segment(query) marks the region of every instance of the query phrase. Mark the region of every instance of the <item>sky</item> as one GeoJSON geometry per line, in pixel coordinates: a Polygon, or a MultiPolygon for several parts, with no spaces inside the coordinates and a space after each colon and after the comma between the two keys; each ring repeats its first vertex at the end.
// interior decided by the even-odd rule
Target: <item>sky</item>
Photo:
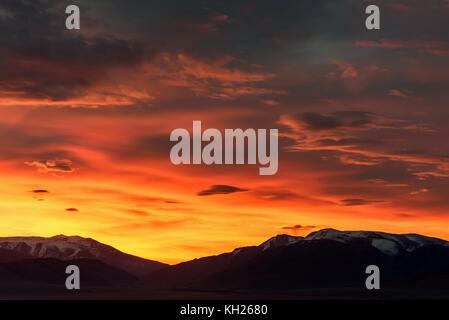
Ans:
{"type": "Polygon", "coordinates": [[[229,251],[241,246],[256,245],[279,233],[303,236],[325,227],[346,230],[373,230],[397,233],[416,233],[449,239],[449,110],[449,0],[393,0],[359,1],[351,0],[283,1],[253,0],[204,1],[32,0],[2,0],[0,4],[0,209],[0,236],[51,236],[60,234],[90,237],[132,254],[170,264],[229,251]],[[193,120],[200,120],[204,128],[279,129],[279,170],[275,176],[259,176],[259,165],[173,165],[170,161],[170,132],[178,127],[191,130],[193,120]],[[365,9],[371,3],[381,7],[381,30],[369,31],[365,29],[365,9]],[[65,6],[76,3],[81,10],[81,30],[65,29],[65,6]]]}

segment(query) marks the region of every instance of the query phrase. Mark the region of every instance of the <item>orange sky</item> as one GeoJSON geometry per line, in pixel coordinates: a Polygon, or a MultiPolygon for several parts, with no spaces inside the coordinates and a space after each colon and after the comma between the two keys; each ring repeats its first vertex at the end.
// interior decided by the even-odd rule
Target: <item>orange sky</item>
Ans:
{"type": "Polygon", "coordinates": [[[2,178],[0,198],[0,236],[52,236],[58,234],[88,236],[134,255],[169,263],[225,252],[240,246],[256,245],[279,233],[303,235],[321,228],[417,233],[449,239],[449,183],[448,127],[449,41],[446,33],[448,5],[432,0],[432,6],[398,0],[380,3],[388,9],[383,19],[388,27],[373,34],[359,28],[365,16],[357,3],[348,0],[336,9],[329,0],[318,3],[211,3],[207,8],[199,3],[179,4],[176,11],[168,3],[158,2],[157,13],[143,3],[136,7],[114,1],[80,2],[84,20],[82,30],[77,33],[60,28],[59,23],[65,14],[57,0],[31,7],[25,3],[0,4],[0,174],[2,178]],[[191,129],[193,120],[202,120],[203,129],[251,128],[280,129],[279,172],[273,176],[259,176],[258,166],[174,166],[170,161],[170,132],[177,128],[191,129]],[[433,25],[422,31],[415,22],[431,18],[433,25]],[[217,185],[226,186],[238,192],[213,192],[217,185]]]}
{"type": "MultiPolygon", "coordinates": [[[[199,115],[183,115],[170,120],[163,114],[156,119],[142,119],[142,114],[120,115],[111,114],[107,116],[95,109],[81,111],[61,107],[47,112],[44,120],[39,117],[42,108],[19,109],[23,114],[19,116],[9,109],[11,116],[7,126],[20,128],[34,139],[51,139],[53,132],[71,137],[70,142],[50,141],[37,148],[30,146],[27,152],[42,154],[56,150],[71,160],[56,156],[45,162],[36,157],[30,156],[28,161],[18,162],[13,159],[3,161],[0,168],[3,179],[0,209],[3,217],[0,227],[0,233],[5,236],[24,235],[52,236],[56,234],[79,235],[93,238],[135,255],[170,263],[228,251],[240,246],[255,245],[276,234],[285,233],[304,235],[319,228],[358,229],[380,230],[388,232],[417,232],[449,239],[447,227],[436,208],[431,211],[407,205],[407,201],[429,201],[432,193],[405,184],[391,183],[379,179],[347,180],[352,174],[351,164],[341,164],[349,169],[345,173],[319,168],[321,164],[305,163],[305,169],[295,167],[287,157],[305,158],[305,151],[281,153],[279,171],[275,176],[258,176],[258,166],[174,166],[169,160],[169,135],[161,133],[167,128],[188,127],[189,119],[199,115]],[[198,197],[199,192],[216,184],[242,187],[249,191],[198,197]],[[392,193],[393,199],[372,198],[372,202],[360,203],[353,199],[361,199],[361,190],[374,188],[376,192],[392,193]],[[148,147],[140,149],[134,142],[140,136],[161,138],[162,148],[151,150],[153,145],[158,146],[158,140],[148,142],[148,147]],[[329,181],[349,195],[344,197],[325,190],[329,181]],[[283,229],[299,224],[307,227],[303,229],[283,229]],[[339,184],[338,176],[345,180],[339,184]],[[418,216],[425,210],[425,217],[418,216]],[[77,211],[65,211],[75,207],[77,211]]],[[[203,112],[202,119],[209,116],[208,122],[219,128],[218,122],[227,122],[225,114],[219,117],[203,112]]]]}

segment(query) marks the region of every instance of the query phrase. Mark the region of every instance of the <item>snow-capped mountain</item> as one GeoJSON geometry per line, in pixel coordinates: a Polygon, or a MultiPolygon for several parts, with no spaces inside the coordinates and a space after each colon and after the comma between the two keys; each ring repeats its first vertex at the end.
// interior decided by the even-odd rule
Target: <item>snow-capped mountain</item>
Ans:
{"type": "Polygon", "coordinates": [[[70,236],[58,235],[50,238],[38,237],[0,237],[0,249],[12,250],[26,254],[34,258],[55,258],[63,260],[67,260],[81,258],[97,258],[101,256],[104,251],[114,251],[114,248],[102,244],[92,239],[75,236],[70,236]]]}
{"type": "MultiPolygon", "coordinates": [[[[256,246],[238,248],[231,252],[197,259],[170,266],[126,254],[92,239],[62,235],[49,238],[35,237],[20,237],[0,238],[0,283],[6,283],[15,288],[20,284],[24,285],[25,293],[31,282],[42,284],[63,284],[65,275],[64,268],[69,261],[73,261],[83,269],[84,284],[95,286],[116,286],[127,286],[127,290],[140,290],[143,295],[149,290],[164,290],[204,292],[252,292],[257,293],[310,290],[332,294],[336,289],[346,292],[347,287],[366,295],[365,278],[367,265],[376,265],[381,269],[382,288],[400,292],[421,294],[422,290],[427,290],[436,297],[441,297],[449,285],[449,242],[416,234],[393,234],[371,231],[340,231],[332,229],[324,229],[311,233],[305,237],[278,235],[256,246]]],[[[0,285],[0,296],[3,289],[0,285]]]]}
{"type": "Polygon", "coordinates": [[[264,250],[293,244],[303,241],[322,240],[330,240],[342,243],[348,243],[357,239],[362,240],[369,241],[373,247],[388,255],[396,255],[401,249],[410,252],[426,245],[439,245],[449,247],[449,242],[441,239],[423,236],[418,234],[392,234],[383,232],[369,231],[341,231],[333,229],[323,229],[311,233],[305,237],[293,236],[283,234],[271,238],[260,245],[264,250]]]}
{"type": "Polygon", "coordinates": [[[283,234],[282,234],[271,238],[263,243],[259,246],[264,250],[271,248],[275,248],[296,243],[304,239],[303,237],[298,236],[294,236],[283,234]]]}
{"type": "Polygon", "coordinates": [[[303,239],[306,241],[326,239],[336,241],[343,243],[347,243],[350,241],[357,239],[365,239],[371,242],[371,245],[377,249],[388,255],[395,255],[402,249],[411,252],[426,245],[434,245],[449,246],[449,242],[441,239],[423,236],[416,234],[391,234],[382,232],[368,231],[341,231],[333,229],[324,229],[319,231],[313,232],[303,239]]]}
{"type": "Polygon", "coordinates": [[[153,271],[157,269],[165,266],[165,264],[141,258],[124,253],[110,246],[101,243],[93,239],[76,236],[57,235],[57,236],[47,238],[43,237],[0,237],[0,250],[4,253],[0,255],[1,262],[9,262],[13,256],[16,261],[18,256],[23,259],[28,258],[52,258],[60,260],[89,259],[98,260],[115,267],[121,268],[133,274],[138,275],[153,271]]]}
{"type": "Polygon", "coordinates": [[[393,234],[371,231],[340,231],[332,229],[324,229],[310,234],[304,238],[286,235],[279,235],[264,242],[260,246],[239,248],[230,253],[198,259],[171,266],[147,275],[144,279],[150,286],[157,283],[170,288],[189,288],[197,290],[273,290],[277,291],[325,288],[354,288],[365,291],[366,267],[370,265],[380,266],[384,287],[411,290],[426,288],[434,289],[449,286],[449,242],[416,234],[393,234]]]}

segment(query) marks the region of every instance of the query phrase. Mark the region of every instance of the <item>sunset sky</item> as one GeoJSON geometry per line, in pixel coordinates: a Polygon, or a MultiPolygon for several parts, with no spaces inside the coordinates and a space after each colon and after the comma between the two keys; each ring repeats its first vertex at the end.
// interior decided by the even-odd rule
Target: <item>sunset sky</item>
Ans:
{"type": "Polygon", "coordinates": [[[61,234],[90,237],[132,254],[169,264],[228,251],[240,246],[256,245],[279,233],[302,235],[324,228],[351,230],[375,230],[396,233],[416,233],[449,239],[449,0],[301,1],[296,0],[158,1],[78,0],[2,0],[0,4],[0,236],[50,236],[61,234]],[[279,129],[279,170],[275,176],[259,176],[259,165],[207,165],[174,166],[170,161],[170,132],[177,128],[192,129],[192,120],[201,120],[204,128],[250,128],[279,129]],[[365,6],[376,3],[381,9],[381,31],[365,30],[365,6]],[[81,9],[81,30],[65,29],[65,6],[76,3],[81,9]]]}

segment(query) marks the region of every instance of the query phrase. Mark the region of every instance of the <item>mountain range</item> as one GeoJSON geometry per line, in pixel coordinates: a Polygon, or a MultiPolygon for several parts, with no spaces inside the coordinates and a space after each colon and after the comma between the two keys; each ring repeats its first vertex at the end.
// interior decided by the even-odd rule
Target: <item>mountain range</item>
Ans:
{"type": "Polygon", "coordinates": [[[64,284],[66,276],[64,272],[66,265],[73,264],[80,266],[82,289],[100,298],[113,290],[118,298],[158,298],[163,291],[168,297],[177,296],[181,292],[183,297],[190,297],[201,292],[203,298],[224,294],[228,296],[238,294],[249,297],[274,296],[305,297],[316,296],[335,297],[375,295],[390,298],[416,296],[447,298],[446,290],[449,286],[449,241],[415,234],[394,234],[370,231],[340,231],[332,229],[325,229],[311,233],[305,237],[278,235],[257,246],[242,247],[230,252],[171,265],[141,258],[124,253],[112,247],[87,238],[59,235],[51,238],[33,237],[16,237],[0,238],[0,296],[12,296],[18,297],[22,294],[50,292],[55,296],[66,290],[64,284]],[[365,270],[368,265],[376,265],[380,268],[381,288],[378,293],[368,291],[365,287],[365,270]]]}
{"type": "Polygon", "coordinates": [[[124,253],[110,246],[101,243],[93,239],[76,236],[58,235],[50,238],[38,237],[0,237],[0,263],[5,262],[9,262],[26,259],[40,259],[51,258],[63,261],[82,259],[98,260],[104,263],[124,270],[134,275],[139,276],[168,265],[154,261],[145,259],[124,253]]]}

